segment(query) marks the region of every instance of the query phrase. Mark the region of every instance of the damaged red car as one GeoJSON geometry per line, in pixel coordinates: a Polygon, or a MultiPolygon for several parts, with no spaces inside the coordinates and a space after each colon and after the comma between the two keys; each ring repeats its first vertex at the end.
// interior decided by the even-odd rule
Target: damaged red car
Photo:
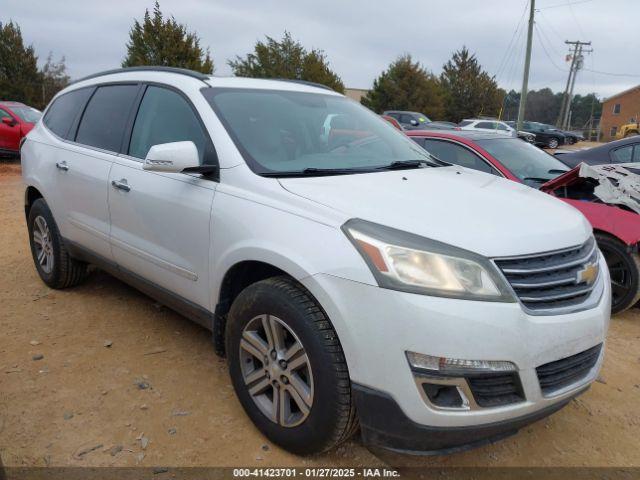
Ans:
{"type": "MultiPolygon", "coordinates": [[[[636,304],[640,298],[640,259],[638,249],[640,242],[640,205],[624,186],[625,182],[638,181],[640,177],[627,180],[636,173],[618,167],[616,174],[603,170],[613,166],[607,165],[598,167],[580,166],[570,170],[556,158],[533,146],[516,138],[472,132],[410,131],[407,135],[437,158],[446,162],[507,178],[533,187],[557,197],[581,211],[593,226],[595,236],[610,270],[612,286],[612,313],[619,313],[636,304]]],[[[575,279],[557,278],[547,282],[567,282],[575,279]]]]}

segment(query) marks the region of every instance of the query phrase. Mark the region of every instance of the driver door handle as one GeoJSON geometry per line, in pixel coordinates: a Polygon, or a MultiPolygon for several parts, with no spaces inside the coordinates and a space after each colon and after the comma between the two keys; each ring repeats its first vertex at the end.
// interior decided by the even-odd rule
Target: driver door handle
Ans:
{"type": "Polygon", "coordinates": [[[64,171],[68,171],[69,169],[68,165],[67,165],[66,161],[61,161],[63,162],[57,162],[55,165],[57,169],[64,171]]]}
{"type": "Polygon", "coordinates": [[[123,178],[124,179],[118,180],[120,181],[113,180],[111,183],[114,188],[127,192],[129,192],[131,189],[127,182],[127,180],[123,178]]]}

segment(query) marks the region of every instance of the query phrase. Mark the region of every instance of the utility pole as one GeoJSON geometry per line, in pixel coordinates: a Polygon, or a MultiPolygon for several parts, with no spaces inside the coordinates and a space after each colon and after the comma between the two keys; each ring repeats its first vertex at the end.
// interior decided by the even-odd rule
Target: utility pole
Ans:
{"type": "Polygon", "coordinates": [[[526,53],[522,86],[516,127],[516,130],[521,130],[524,119],[525,110],[528,88],[528,84],[530,65],[532,45],[532,41],[535,10],[535,0],[530,0],[530,11],[528,27],[528,31],[526,49],[526,53]]]}
{"type": "Polygon", "coordinates": [[[567,128],[567,126],[569,116],[577,72],[582,68],[583,60],[583,46],[590,46],[592,42],[570,41],[566,40],[565,44],[574,46],[571,65],[564,93],[560,111],[556,124],[560,128],[567,128]]]}

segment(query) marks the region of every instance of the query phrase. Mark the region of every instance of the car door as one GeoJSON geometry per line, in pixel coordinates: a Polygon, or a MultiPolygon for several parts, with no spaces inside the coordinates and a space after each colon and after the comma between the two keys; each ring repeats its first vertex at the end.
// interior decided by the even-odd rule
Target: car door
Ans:
{"type": "MultiPolygon", "coordinates": [[[[90,97],[78,119],[69,118],[57,124],[55,115],[45,117],[45,124],[57,126],[72,123],[66,132],[62,126],[59,133],[68,139],[52,152],[52,157],[55,162],[58,195],[64,215],[62,233],[67,240],[88,250],[93,254],[108,260],[112,259],[109,237],[110,221],[108,203],[108,184],[109,174],[113,161],[120,151],[127,121],[140,88],[138,84],[102,85],[95,89],[85,89],[80,94],[90,97]]],[[[57,115],[61,115],[67,111],[63,108],[57,115]]]]}
{"type": "Polygon", "coordinates": [[[143,278],[147,282],[206,309],[210,309],[210,297],[208,271],[209,260],[211,210],[217,182],[197,174],[151,172],[143,170],[143,161],[150,148],[154,145],[179,141],[194,141],[202,163],[215,163],[215,153],[210,139],[197,113],[188,100],[179,92],[162,86],[148,85],[144,93],[130,135],[126,152],[115,161],[110,175],[109,206],[111,217],[111,242],[114,258],[121,270],[143,278]]]}
{"type": "Polygon", "coordinates": [[[11,151],[13,152],[19,150],[20,130],[20,124],[15,118],[4,109],[0,108],[0,150],[11,151]],[[11,123],[4,123],[9,122],[11,123]]]}

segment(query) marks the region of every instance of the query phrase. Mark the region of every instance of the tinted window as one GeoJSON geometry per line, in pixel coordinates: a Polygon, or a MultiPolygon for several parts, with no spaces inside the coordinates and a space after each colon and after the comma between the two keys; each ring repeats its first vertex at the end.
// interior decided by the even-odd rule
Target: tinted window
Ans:
{"type": "Polygon", "coordinates": [[[632,162],[633,154],[633,150],[634,146],[632,145],[627,146],[616,149],[612,152],[612,159],[614,163],[628,163],[632,162]]]}
{"type": "Polygon", "coordinates": [[[1,109],[0,110],[0,119],[5,118],[12,118],[10,114],[9,114],[5,111],[1,109]]]}
{"type": "Polygon", "coordinates": [[[460,128],[461,127],[463,127],[469,125],[474,122],[468,120],[464,120],[459,123],[460,128]]]}
{"type": "Polygon", "coordinates": [[[71,126],[82,109],[93,90],[92,88],[84,88],[64,94],[55,99],[49,108],[44,118],[44,124],[53,132],[57,135],[63,138],[67,138],[71,126]]]}
{"type": "Polygon", "coordinates": [[[446,141],[426,139],[423,145],[426,150],[440,159],[446,162],[472,169],[490,173],[495,173],[494,169],[478,156],[465,147],[446,141]]]}
{"type": "Polygon", "coordinates": [[[138,91],[138,85],[113,85],[99,87],[91,98],[83,115],[76,137],[76,142],[114,152],[119,152],[128,117],[138,91]]]}
{"type": "Polygon", "coordinates": [[[192,141],[197,146],[201,164],[203,159],[207,142],[207,138],[193,110],[184,98],[176,92],[164,88],[149,86],[146,91],[138,112],[132,133],[129,150],[129,155],[139,158],[145,158],[150,148],[154,145],[180,141],[192,141]]]}
{"type": "Polygon", "coordinates": [[[478,122],[474,127],[474,128],[489,129],[494,129],[496,128],[495,123],[491,122],[478,122]]]}

